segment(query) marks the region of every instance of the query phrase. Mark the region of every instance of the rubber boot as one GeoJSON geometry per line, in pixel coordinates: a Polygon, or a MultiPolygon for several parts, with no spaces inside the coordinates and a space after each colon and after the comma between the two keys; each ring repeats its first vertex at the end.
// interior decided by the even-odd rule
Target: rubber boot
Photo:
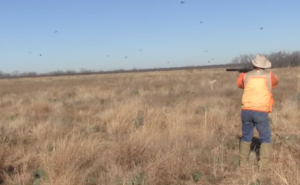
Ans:
{"type": "Polygon", "coordinates": [[[269,167],[269,163],[271,155],[272,149],[272,144],[268,143],[261,143],[260,150],[260,158],[258,164],[260,173],[261,172],[266,171],[269,167]]]}
{"type": "Polygon", "coordinates": [[[247,166],[249,160],[250,150],[251,142],[246,142],[242,141],[240,142],[239,157],[239,162],[240,168],[248,167],[247,166]]]}

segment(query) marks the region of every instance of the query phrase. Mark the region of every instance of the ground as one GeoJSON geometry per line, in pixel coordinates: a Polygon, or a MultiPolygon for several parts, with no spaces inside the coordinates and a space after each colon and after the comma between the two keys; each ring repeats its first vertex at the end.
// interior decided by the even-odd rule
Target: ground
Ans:
{"type": "MultiPolygon", "coordinates": [[[[292,69],[273,69],[280,79],[279,85],[273,91],[275,102],[274,111],[270,116],[272,133],[273,149],[271,161],[270,179],[265,183],[261,175],[254,171],[256,160],[255,149],[251,155],[251,168],[247,173],[237,170],[239,139],[241,135],[240,104],[243,91],[236,86],[238,72],[225,72],[225,69],[194,69],[174,71],[76,76],[11,79],[0,79],[0,146],[1,168],[0,179],[2,184],[44,185],[49,184],[53,185],[62,184],[67,185],[82,184],[86,185],[101,184],[138,184],[143,185],[188,184],[229,184],[233,185],[250,184],[284,184],[293,185],[300,184],[300,146],[299,103],[300,97],[299,68],[292,69]],[[216,80],[213,86],[208,85],[210,80],[216,80]]],[[[258,137],[257,131],[253,136],[258,137]]]]}

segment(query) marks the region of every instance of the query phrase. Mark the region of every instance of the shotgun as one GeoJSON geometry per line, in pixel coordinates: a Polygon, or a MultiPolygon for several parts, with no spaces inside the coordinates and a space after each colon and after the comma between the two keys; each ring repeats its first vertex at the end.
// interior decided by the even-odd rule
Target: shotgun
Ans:
{"type": "Polygon", "coordinates": [[[226,71],[238,71],[240,73],[246,73],[254,69],[226,69],[226,71]]]}

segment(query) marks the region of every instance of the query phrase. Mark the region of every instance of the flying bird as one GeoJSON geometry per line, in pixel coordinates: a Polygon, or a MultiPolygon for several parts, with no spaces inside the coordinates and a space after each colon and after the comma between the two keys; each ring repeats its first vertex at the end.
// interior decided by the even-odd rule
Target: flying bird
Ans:
{"type": "Polygon", "coordinates": [[[109,55],[106,56],[109,57],[109,55]]]}
{"type": "Polygon", "coordinates": [[[186,3],[183,1],[181,1],[181,4],[186,3]]]}
{"type": "Polygon", "coordinates": [[[202,22],[203,21],[199,22],[202,23],[202,22]]]}
{"type": "Polygon", "coordinates": [[[56,34],[58,31],[55,31],[56,34]]]}
{"type": "Polygon", "coordinates": [[[127,58],[127,57],[128,56],[124,57],[127,58]]]}
{"type": "Polygon", "coordinates": [[[259,28],[262,30],[263,28],[264,27],[259,28]]]}
{"type": "Polygon", "coordinates": [[[41,56],[42,56],[42,54],[38,55],[41,56]]]}

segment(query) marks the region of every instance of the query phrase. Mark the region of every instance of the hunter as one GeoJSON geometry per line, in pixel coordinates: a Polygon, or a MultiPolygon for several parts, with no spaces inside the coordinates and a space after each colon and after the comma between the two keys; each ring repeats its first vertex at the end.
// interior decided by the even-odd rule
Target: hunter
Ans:
{"type": "Polygon", "coordinates": [[[249,158],[251,143],[253,135],[254,128],[255,126],[259,134],[260,146],[260,154],[258,164],[258,170],[261,171],[268,169],[272,150],[271,134],[271,130],[270,126],[268,113],[271,113],[274,102],[272,93],[272,89],[276,87],[279,82],[279,78],[271,71],[265,70],[272,67],[271,62],[262,55],[258,54],[254,60],[252,60],[253,70],[246,73],[241,73],[237,81],[237,86],[244,90],[242,98],[242,109],[241,113],[242,127],[242,136],[240,144],[239,155],[240,168],[247,166],[249,158]]]}

